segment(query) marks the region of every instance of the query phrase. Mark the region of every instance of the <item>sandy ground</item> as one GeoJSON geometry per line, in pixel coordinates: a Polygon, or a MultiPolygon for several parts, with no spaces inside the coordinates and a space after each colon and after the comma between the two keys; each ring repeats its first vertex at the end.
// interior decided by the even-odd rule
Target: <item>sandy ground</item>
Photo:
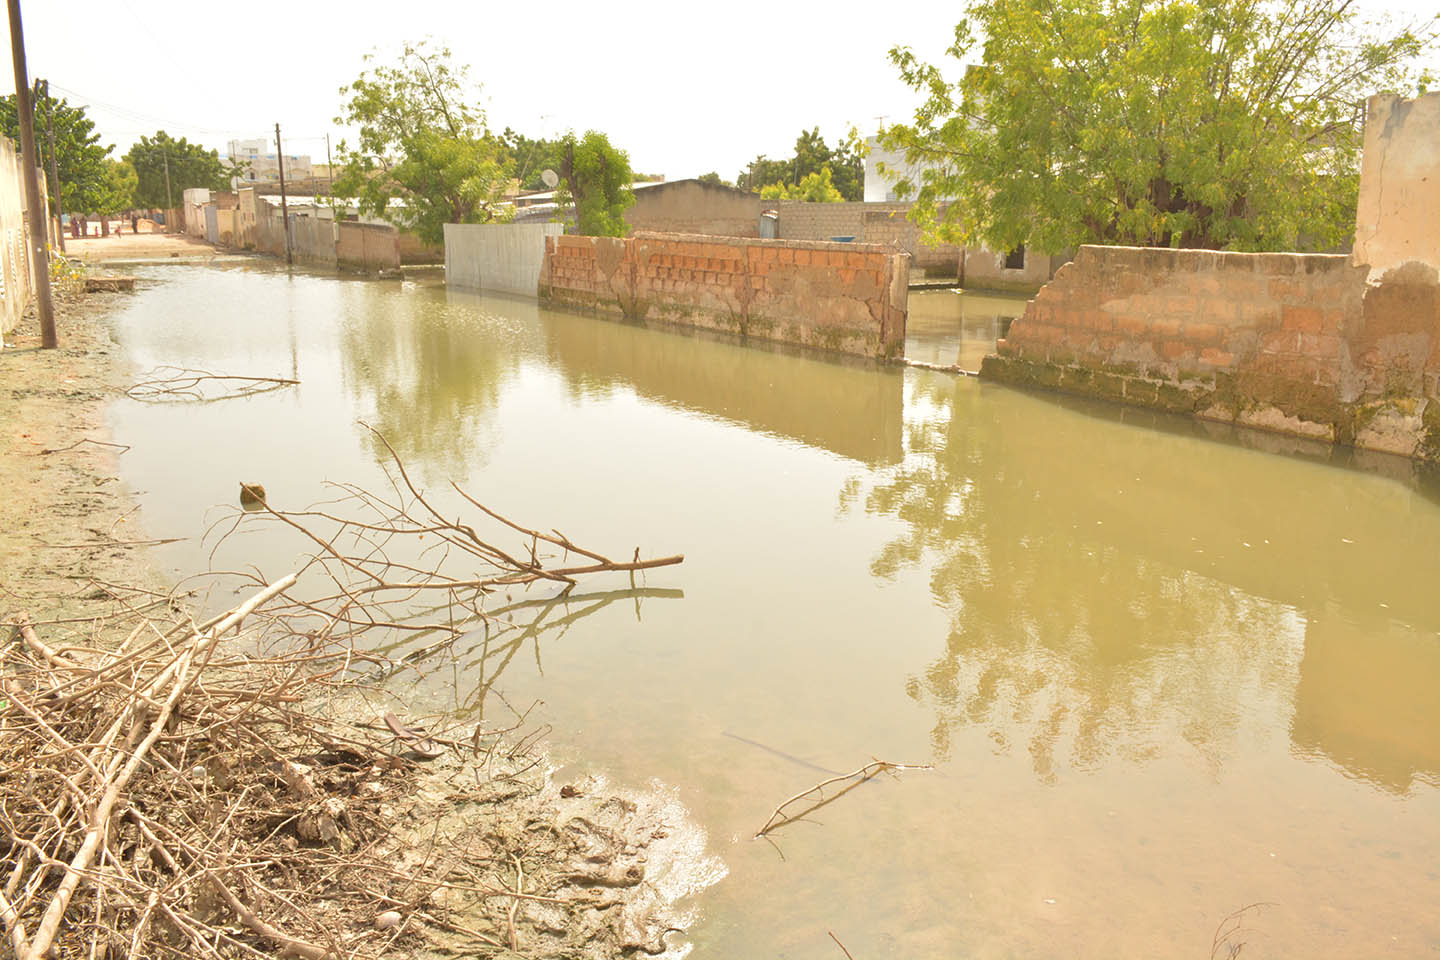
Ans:
{"type": "Polygon", "coordinates": [[[222,255],[224,251],[210,244],[185,235],[130,233],[128,229],[125,233],[104,238],[67,239],[65,256],[90,263],[98,263],[108,260],[141,259],[175,257],[201,257],[206,258],[222,255]]]}
{"type": "Polygon", "coordinates": [[[56,308],[60,347],[42,351],[33,310],[0,349],[0,377],[7,386],[0,394],[0,557],[0,619],[9,622],[21,612],[37,619],[66,615],[85,594],[94,594],[97,581],[154,584],[141,548],[124,542],[144,538],[127,491],[114,474],[121,448],[112,445],[104,417],[104,404],[117,393],[124,375],[104,316],[133,294],[109,293],[69,296],[57,293],[56,308]]]}

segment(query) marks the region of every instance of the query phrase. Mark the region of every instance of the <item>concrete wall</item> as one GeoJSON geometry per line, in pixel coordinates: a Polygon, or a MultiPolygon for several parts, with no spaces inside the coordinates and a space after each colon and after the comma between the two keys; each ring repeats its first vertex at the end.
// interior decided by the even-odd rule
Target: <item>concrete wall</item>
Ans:
{"type": "Polygon", "coordinates": [[[557,223],[528,223],[520,224],[445,224],[446,284],[467,289],[496,291],[532,297],[536,297],[545,253],[545,237],[562,235],[564,225],[557,223]]]}
{"type": "Polygon", "coordinates": [[[20,176],[21,166],[18,154],[8,138],[0,137],[0,335],[7,334],[15,328],[33,296],[34,290],[27,227],[23,211],[24,186],[20,176]]]}
{"type": "Polygon", "coordinates": [[[763,210],[773,207],[774,203],[765,201],[757,194],[691,179],[652,186],[635,192],[636,203],[624,214],[631,231],[663,232],[755,238],[759,236],[759,218],[763,210]]]}
{"type": "Polygon", "coordinates": [[[548,237],[540,281],[541,301],[643,320],[654,320],[878,358],[892,358],[903,352],[910,257],[878,245],[791,242],[672,234],[640,233],[624,239],[569,236],[548,237]]]}
{"type": "Polygon", "coordinates": [[[1440,312],[1433,290],[1425,300],[1406,284],[1367,285],[1366,270],[1343,255],[1275,254],[1085,246],[1027,306],[981,369],[985,377],[1067,391],[1393,453],[1440,458],[1440,312]]]}
{"type": "Polygon", "coordinates": [[[1440,269],[1440,91],[1409,100],[1392,95],[1373,96],[1368,103],[1356,232],[1352,255],[1355,263],[1366,265],[1373,280],[1411,261],[1440,269]]]}
{"type": "Polygon", "coordinates": [[[337,260],[341,266],[366,272],[383,272],[398,271],[401,263],[398,242],[398,233],[393,226],[344,221],[337,225],[335,248],[337,260]]]}
{"type": "Polygon", "coordinates": [[[443,244],[438,247],[427,244],[414,233],[400,230],[397,234],[397,246],[400,263],[408,265],[436,265],[445,263],[445,253],[443,244]]]}
{"type": "Polygon", "coordinates": [[[857,242],[882,243],[911,254],[913,267],[923,270],[927,277],[958,277],[962,248],[950,245],[929,246],[920,242],[920,229],[907,218],[912,204],[900,202],[873,203],[869,202],[815,203],[796,201],[779,201],[776,205],[779,215],[778,230],[780,239],[797,240],[826,240],[834,236],[853,236],[857,242]]]}

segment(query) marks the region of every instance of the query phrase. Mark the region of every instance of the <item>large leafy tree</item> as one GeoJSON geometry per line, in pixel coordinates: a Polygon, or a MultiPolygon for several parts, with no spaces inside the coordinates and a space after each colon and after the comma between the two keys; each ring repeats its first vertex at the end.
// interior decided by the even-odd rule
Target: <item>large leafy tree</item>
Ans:
{"type": "Polygon", "coordinates": [[[832,184],[843,200],[860,200],[863,196],[864,162],[863,146],[856,130],[852,129],[846,137],[828,146],[816,127],[809,130],[802,130],[796,140],[794,156],[785,160],[770,160],[764,155],[757,157],[737,178],[737,185],[743,189],[760,192],[779,184],[797,187],[808,178],[821,173],[822,168],[830,167],[832,184]]]}
{"type": "Polygon", "coordinates": [[[558,139],[532,139],[508,127],[497,137],[505,151],[514,177],[519,180],[521,190],[545,190],[550,188],[543,181],[542,176],[545,169],[558,170],[563,152],[563,142],[558,139]]]}
{"type": "Polygon", "coordinates": [[[904,80],[925,98],[910,124],[891,126],[882,139],[923,172],[900,186],[917,194],[916,218],[934,238],[1007,250],[1024,243],[1051,253],[1086,242],[1241,249],[1289,249],[1306,243],[1323,248],[1342,244],[1353,230],[1364,98],[1375,91],[1412,89],[1425,78],[1411,67],[1435,34],[1436,20],[1387,28],[1364,25],[1350,0],[971,0],[948,54],[970,65],[956,81],[902,47],[889,54],[904,80]]]}
{"type": "Polygon", "coordinates": [[[831,167],[825,163],[819,171],[808,174],[796,185],[777,183],[765,187],[760,191],[763,198],[795,200],[810,202],[842,202],[845,198],[834,184],[831,167]]]}
{"type": "MultiPolygon", "coordinates": [[[[37,79],[32,97],[34,103],[36,143],[39,154],[37,159],[45,173],[51,209],[58,209],[62,204],[65,212],[97,212],[99,199],[105,190],[107,157],[113,148],[102,144],[83,106],[72,106],[65,99],[52,96],[45,81],[37,79]],[[57,184],[50,183],[52,131],[55,163],[58,169],[60,198],[56,197],[57,184]]],[[[19,128],[14,94],[0,98],[0,130],[14,142],[18,155],[19,128]]]]}
{"type": "Polygon", "coordinates": [[[144,136],[126,152],[125,159],[134,170],[137,180],[135,200],[142,207],[168,208],[180,204],[184,190],[192,188],[227,189],[233,169],[221,160],[216,150],[207,150],[202,145],[189,143],[184,136],[176,140],[161,129],[152,137],[144,136]]]}
{"type": "Polygon", "coordinates": [[[443,243],[443,224],[488,222],[506,219],[509,214],[501,202],[511,173],[506,147],[488,132],[483,111],[469,103],[472,94],[465,66],[452,66],[450,51],[423,43],[405,45],[398,63],[371,66],[341,92],[347,99],[337,122],[358,128],[359,136],[353,147],[343,141],[339,148],[341,171],[333,186],[336,197],[355,200],[362,212],[387,219],[433,245],[443,243]]]}
{"type": "Polygon", "coordinates": [[[133,208],[137,206],[136,197],[138,185],[138,179],[134,167],[127,161],[107,159],[104,166],[104,178],[91,207],[86,208],[103,215],[114,215],[133,208]]]}
{"type": "Polygon", "coordinates": [[[634,177],[627,153],[611,145],[605,134],[592,130],[579,137],[572,132],[562,139],[563,150],[558,171],[561,181],[556,194],[557,201],[562,209],[574,208],[578,233],[589,236],[623,236],[629,231],[623,213],[635,202],[631,187],[634,177]]]}

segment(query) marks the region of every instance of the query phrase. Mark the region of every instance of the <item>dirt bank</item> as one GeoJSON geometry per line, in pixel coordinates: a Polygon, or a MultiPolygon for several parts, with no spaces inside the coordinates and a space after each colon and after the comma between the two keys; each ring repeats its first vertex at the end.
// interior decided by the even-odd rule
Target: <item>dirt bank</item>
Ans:
{"type": "MultiPolygon", "coordinates": [[[[267,730],[265,750],[288,756],[283,766],[241,761],[189,713],[127,790],[140,822],[203,823],[223,795],[237,825],[254,806],[254,834],[235,834],[254,846],[254,878],[289,892],[265,908],[289,929],[350,956],[520,955],[530,957],[682,956],[690,917],[685,899],[723,875],[723,864],[705,852],[705,837],[663,787],[631,792],[596,780],[560,784],[527,729],[492,731],[427,717],[426,726],[454,737],[436,759],[400,762],[409,745],[386,731],[384,712],[404,706],[382,689],[317,700],[312,709],[343,725],[361,753],[312,749],[304,755],[267,730]],[[324,880],[288,885],[285,850],[312,850],[309,862],[337,864],[324,880]],[[394,867],[394,876],[340,868],[356,852],[394,867]],[[294,815],[272,823],[273,801],[286,803],[294,815]],[[286,770],[307,769],[305,789],[297,790],[286,770]],[[200,779],[176,792],[174,769],[200,779]],[[328,817],[342,827],[315,830],[328,817]]],[[[61,296],[56,306],[61,349],[42,351],[33,316],[8,338],[0,362],[6,388],[0,395],[0,614],[0,722],[24,725],[15,702],[31,704],[30,718],[71,705],[44,699],[57,683],[47,679],[42,644],[79,659],[116,648],[144,609],[183,630],[185,603],[148,564],[142,515],[116,473],[124,450],[107,431],[105,407],[135,379],[111,334],[110,317],[135,294],[61,296]],[[37,644],[23,638],[21,619],[34,622],[37,644]]],[[[144,867],[182,920],[224,932],[232,946],[209,952],[182,937],[183,923],[148,928],[162,955],[240,956],[274,952],[278,943],[216,901],[201,879],[207,867],[182,864],[192,879],[152,862],[144,867]]],[[[82,879],[58,941],[63,957],[104,950],[108,931],[135,929],[137,913],[82,879]]],[[[18,825],[36,787],[16,775],[32,762],[18,755],[0,764],[0,800],[18,825]]],[[[32,933],[61,872],[38,866],[33,894],[18,911],[32,933]]],[[[117,850],[136,838],[128,821],[113,833],[117,850]]],[[[84,768],[53,780],[89,789],[84,768]]],[[[0,837],[0,850],[10,862],[21,848],[0,837]]],[[[85,716],[71,717],[85,744],[85,716]]],[[[43,746],[48,727],[34,727],[43,746]]],[[[44,841],[70,850],[65,839],[44,841]]]]}
{"type": "Polygon", "coordinates": [[[144,539],[132,500],[115,473],[123,448],[113,445],[105,420],[105,405],[117,392],[126,372],[106,318],[132,295],[120,293],[56,296],[59,350],[41,350],[38,324],[32,310],[0,351],[0,468],[0,617],[8,622],[21,613],[38,620],[75,616],[104,583],[152,586],[156,583],[141,548],[125,542],[144,539]]]}

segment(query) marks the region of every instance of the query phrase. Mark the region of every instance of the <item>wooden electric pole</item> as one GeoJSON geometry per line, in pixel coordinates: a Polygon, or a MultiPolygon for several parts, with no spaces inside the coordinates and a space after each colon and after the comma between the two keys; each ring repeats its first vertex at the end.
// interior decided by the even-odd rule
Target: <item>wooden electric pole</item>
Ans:
{"type": "Polygon", "coordinates": [[[280,125],[277,121],[275,126],[277,153],[277,161],[282,204],[282,219],[284,226],[287,264],[293,265],[293,258],[285,181],[283,159],[283,151],[280,130],[280,125]]]}
{"type": "Polygon", "coordinates": [[[330,134],[327,132],[325,136],[326,141],[327,171],[327,190],[332,198],[332,207],[333,205],[333,162],[331,156],[330,134]]]}
{"type": "Polygon", "coordinates": [[[42,333],[42,348],[54,348],[58,346],[49,279],[49,261],[46,246],[48,231],[46,207],[40,191],[33,126],[33,107],[25,58],[21,13],[19,0],[7,0],[15,81],[17,116],[20,129],[22,153],[22,173],[25,182],[32,272],[34,277],[38,316],[42,333]]]}
{"type": "MultiPolygon", "coordinates": [[[[50,165],[50,177],[56,200],[55,209],[57,222],[63,215],[62,185],[59,178],[55,147],[53,124],[53,102],[49,96],[49,85],[47,79],[43,84],[43,94],[46,105],[47,135],[50,165]]],[[[62,254],[66,252],[63,223],[56,226],[57,247],[62,254]]]]}

